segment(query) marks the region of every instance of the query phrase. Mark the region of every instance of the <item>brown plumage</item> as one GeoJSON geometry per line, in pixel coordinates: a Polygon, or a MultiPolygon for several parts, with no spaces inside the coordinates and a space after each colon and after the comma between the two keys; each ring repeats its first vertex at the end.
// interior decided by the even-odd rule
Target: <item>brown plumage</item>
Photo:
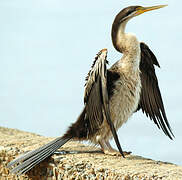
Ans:
{"type": "Polygon", "coordinates": [[[155,6],[146,8],[139,6],[131,6],[122,10],[116,17],[113,23],[112,30],[112,38],[113,44],[116,50],[123,53],[123,57],[118,61],[109,69],[107,69],[107,49],[101,50],[97,55],[86,79],[84,99],[84,107],[76,122],[72,124],[64,135],[45,145],[22,156],[9,163],[8,167],[14,167],[10,172],[20,174],[25,173],[55,152],[60,147],[70,140],[87,140],[95,144],[100,144],[102,151],[106,154],[115,155],[124,154],[121,148],[116,131],[121,127],[123,123],[127,122],[130,116],[135,112],[141,109],[146,115],[150,117],[158,127],[162,129],[165,134],[171,139],[173,135],[171,128],[167,119],[155,71],[155,65],[159,67],[159,64],[155,56],[146,44],[140,43],[134,35],[129,33],[125,33],[125,27],[128,21],[132,18],[147,11],[161,8],[165,6],[155,6]],[[119,151],[119,152],[112,148],[109,141],[113,136],[119,151]]]}

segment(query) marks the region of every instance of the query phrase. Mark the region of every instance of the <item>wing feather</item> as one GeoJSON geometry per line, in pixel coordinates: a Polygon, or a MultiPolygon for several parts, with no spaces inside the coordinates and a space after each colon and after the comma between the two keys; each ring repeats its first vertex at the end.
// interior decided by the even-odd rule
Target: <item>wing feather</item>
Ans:
{"type": "Polygon", "coordinates": [[[107,49],[102,49],[97,55],[90,70],[86,79],[85,89],[84,100],[86,112],[86,118],[88,118],[90,126],[90,130],[89,134],[92,135],[97,131],[98,131],[100,127],[103,122],[103,118],[106,117],[107,122],[109,125],[115,141],[118,148],[120,152],[123,156],[124,158],[124,155],[121,147],[119,141],[115,128],[110,118],[109,101],[108,97],[107,78],[108,70],[107,72],[106,64],[109,62],[106,60],[107,56],[107,49]]]}
{"type": "Polygon", "coordinates": [[[157,77],[156,77],[154,65],[160,67],[160,66],[154,54],[153,53],[145,43],[141,43],[140,45],[141,51],[141,60],[140,64],[141,76],[141,80],[142,86],[140,102],[137,110],[142,109],[143,113],[145,113],[147,117],[149,116],[151,120],[153,120],[156,125],[157,125],[159,129],[161,128],[166,135],[171,139],[172,139],[173,134],[169,123],[167,119],[166,113],[164,107],[163,102],[158,83],[157,77]]]}

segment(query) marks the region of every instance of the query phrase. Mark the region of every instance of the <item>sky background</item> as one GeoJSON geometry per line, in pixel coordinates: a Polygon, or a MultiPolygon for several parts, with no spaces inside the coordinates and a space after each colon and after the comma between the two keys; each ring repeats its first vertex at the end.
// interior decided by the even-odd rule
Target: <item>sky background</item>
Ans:
{"type": "Polygon", "coordinates": [[[67,0],[0,0],[0,126],[8,127],[36,133],[46,136],[58,136],[62,135],[70,124],[74,122],[81,111],[83,106],[83,99],[85,76],[89,70],[96,53],[103,48],[108,48],[108,59],[111,65],[116,61],[120,59],[122,55],[113,48],[110,35],[111,27],[115,15],[123,8],[132,5],[138,5],[147,6],[163,4],[168,4],[169,6],[159,10],[148,12],[129,21],[126,31],[135,33],[139,40],[145,42],[150,47],[157,57],[161,67],[157,72],[164,103],[169,121],[176,137],[173,142],[169,139],[155,126],[153,122],[140,112],[137,113],[118,131],[120,142],[124,150],[131,151],[135,154],[154,159],[171,162],[182,165],[182,122],[181,118],[182,94],[182,86],[181,82],[182,74],[181,68],[182,64],[181,52],[182,30],[181,11],[182,1],[172,0],[160,1],[156,0],[140,1],[132,0],[128,1],[124,0],[107,1],[103,0],[98,1],[94,0],[90,1],[80,0],[75,1],[67,0]]]}

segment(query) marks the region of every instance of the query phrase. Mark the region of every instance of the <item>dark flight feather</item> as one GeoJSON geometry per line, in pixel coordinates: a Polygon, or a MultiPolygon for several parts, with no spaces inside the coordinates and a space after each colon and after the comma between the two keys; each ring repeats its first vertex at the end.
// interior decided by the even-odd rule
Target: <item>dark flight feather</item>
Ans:
{"type": "Polygon", "coordinates": [[[141,77],[141,81],[142,85],[140,102],[137,110],[138,110],[142,109],[143,113],[145,113],[147,117],[149,116],[151,120],[153,120],[156,125],[157,125],[159,129],[161,128],[166,135],[171,139],[172,139],[173,134],[166,115],[161,95],[158,83],[157,77],[156,77],[154,65],[160,67],[160,66],[155,56],[149,48],[145,43],[141,43],[140,45],[141,51],[141,60],[140,65],[141,77]]]}
{"type": "MultiPolygon", "coordinates": [[[[101,51],[100,51],[96,57],[91,69],[86,79],[85,89],[84,104],[85,102],[86,116],[88,117],[91,129],[91,134],[94,133],[99,130],[100,127],[103,122],[103,118],[106,117],[106,120],[109,125],[115,141],[120,153],[121,153],[124,158],[124,155],[121,147],[119,141],[115,128],[110,118],[109,102],[108,91],[108,87],[107,83],[108,81],[107,76],[108,72],[106,66],[106,64],[109,62],[105,59],[107,58],[107,50],[105,49],[101,51]],[[105,52],[105,57],[104,54],[104,50],[105,52]]],[[[113,74],[113,78],[114,80],[114,76],[113,74]]]]}

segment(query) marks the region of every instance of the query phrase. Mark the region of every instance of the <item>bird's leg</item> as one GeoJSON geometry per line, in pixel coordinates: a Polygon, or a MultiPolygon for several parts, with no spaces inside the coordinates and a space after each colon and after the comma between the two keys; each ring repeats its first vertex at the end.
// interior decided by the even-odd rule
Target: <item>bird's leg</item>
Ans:
{"type": "MultiPolygon", "coordinates": [[[[122,156],[120,152],[113,148],[112,147],[108,140],[103,140],[103,139],[99,141],[99,143],[101,147],[101,148],[105,155],[106,154],[116,156],[122,156]]],[[[128,155],[132,153],[130,152],[128,152],[124,151],[124,153],[123,151],[124,155],[128,155]]]]}
{"type": "MultiPolygon", "coordinates": [[[[112,147],[110,143],[108,142],[110,141],[106,141],[106,144],[108,148],[114,151],[118,152],[120,151],[118,151],[113,148],[112,147]]],[[[127,151],[122,152],[125,154],[123,155],[127,155],[131,154],[131,151],[127,152],[127,151]]]]}
{"type": "Polygon", "coordinates": [[[116,156],[121,156],[120,152],[112,148],[109,142],[110,141],[107,141],[103,139],[98,141],[100,142],[99,143],[103,152],[104,152],[104,154],[116,156]]]}

